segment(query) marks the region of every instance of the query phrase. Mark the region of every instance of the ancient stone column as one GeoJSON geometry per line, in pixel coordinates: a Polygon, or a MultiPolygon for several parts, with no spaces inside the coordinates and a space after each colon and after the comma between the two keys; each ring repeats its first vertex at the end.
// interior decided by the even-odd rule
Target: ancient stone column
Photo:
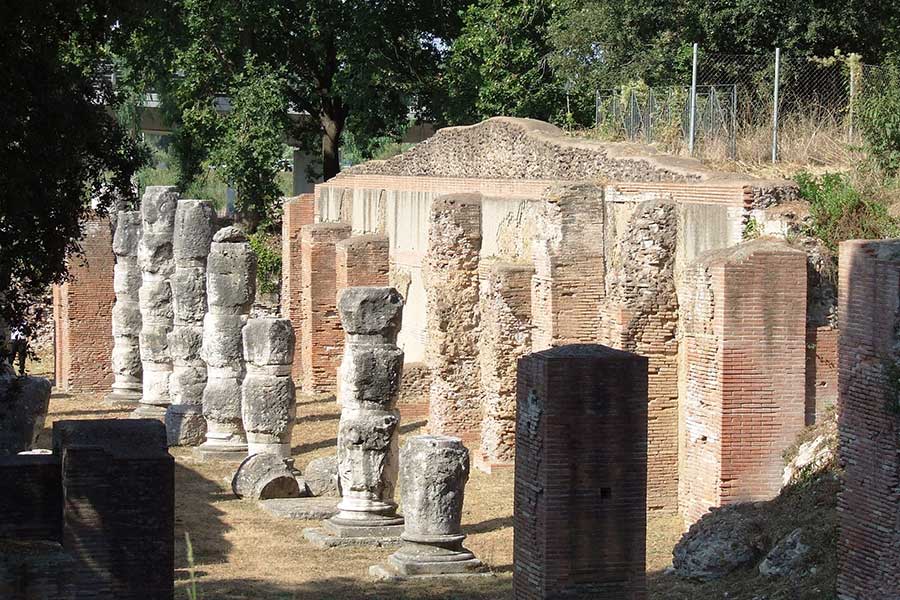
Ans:
{"type": "Polygon", "coordinates": [[[339,513],[325,523],[324,529],[306,530],[307,539],[325,545],[396,541],[402,530],[403,517],[397,516],[394,494],[398,471],[398,428],[400,417],[396,405],[402,373],[404,353],[395,343],[402,319],[402,298],[396,289],[388,287],[352,287],[344,290],[338,304],[342,324],[346,335],[343,359],[340,366],[338,400],[342,408],[338,434],[338,471],[342,492],[339,513]]]}
{"type": "Polygon", "coordinates": [[[369,571],[376,576],[402,576],[459,574],[477,571],[483,564],[461,545],[466,536],[462,533],[461,520],[465,487],[470,471],[469,453],[459,438],[434,435],[423,435],[410,438],[401,451],[400,476],[405,523],[400,550],[388,557],[388,567],[374,566],[369,571]]]}
{"type": "Polygon", "coordinates": [[[173,361],[173,371],[170,381],[170,394],[172,402],[166,413],[166,427],[169,444],[193,446],[202,443],[206,432],[206,423],[202,413],[202,398],[207,379],[206,364],[200,356],[203,334],[203,320],[207,311],[206,294],[206,265],[213,233],[214,208],[210,200],[180,200],[176,211],[174,241],[175,272],[172,279],[174,326],[168,337],[170,354],[173,361]]]}
{"type": "Polygon", "coordinates": [[[207,285],[208,311],[204,318],[201,357],[207,364],[207,382],[203,392],[203,414],[207,422],[206,441],[196,449],[200,458],[243,459],[247,449],[241,413],[241,384],[244,374],[242,330],[246,323],[256,290],[256,258],[243,231],[235,227],[225,227],[214,234],[207,263],[207,285]]]}
{"type": "Polygon", "coordinates": [[[134,404],[140,400],[142,388],[142,372],[139,337],[141,330],[141,317],[139,301],[139,292],[142,277],[138,259],[138,247],[141,235],[141,211],[119,211],[113,241],[113,251],[116,256],[116,262],[114,268],[114,288],[116,300],[112,313],[112,330],[114,342],[112,353],[112,369],[115,377],[111,392],[105,397],[108,403],[134,404]]]}
{"type": "Polygon", "coordinates": [[[291,437],[296,411],[295,386],[291,376],[295,343],[293,326],[289,319],[259,318],[249,320],[243,331],[243,353],[246,366],[246,375],[242,384],[242,418],[248,441],[248,454],[269,453],[284,458],[291,457],[291,437]]]}
{"type": "Polygon", "coordinates": [[[140,352],[142,364],[142,395],[139,407],[133,412],[132,417],[164,419],[166,408],[170,403],[169,381],[173,366],[168,346],[168,334],[173,328],[173,311],[170,279],[174,271],[173,242],[174,223],[178,194],[173,186],[151,186],[146,189],[141,202],[142,237],[138,247],[138,261],[141,269],[142,281],[139,291],[139,300],[141,313],[140,352]]]}

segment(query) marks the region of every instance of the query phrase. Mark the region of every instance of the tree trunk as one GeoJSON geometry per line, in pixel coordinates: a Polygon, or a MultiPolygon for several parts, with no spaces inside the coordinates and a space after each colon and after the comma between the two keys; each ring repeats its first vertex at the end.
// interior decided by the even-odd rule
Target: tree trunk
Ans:
{"type": "Polygon", "coordinates": [[[323,180],[326,181],[335,176],[340,172],[340,139],[343,128],[343,118],[334,118],[330,115],[323,113],[321,116],[321,122],[323,127],[322,148],[323,172],[323,180]]]}

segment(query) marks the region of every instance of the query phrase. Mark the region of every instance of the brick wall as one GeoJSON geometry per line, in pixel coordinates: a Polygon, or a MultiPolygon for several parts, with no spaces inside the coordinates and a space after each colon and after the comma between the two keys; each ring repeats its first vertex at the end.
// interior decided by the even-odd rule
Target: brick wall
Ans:
{"type": "Polygon", "coordinates": [[[683,404],[683,431],[679,502],[686,523],[693,523],[710,508],[736,502],[771,499],[780,492],[783,464],[781,456],[803,428],[805,408],[806,268],[805,254],[781,241],[762,239],[702,254],[686,271],[682,309],[686,367],[686,386],[683,404]]]}
{"type": "Polygon", "coordinates": [[[436,198],[431,205],[427,248],[423,268],[423,275],[427,297],[427,319],[426,363],[431,373],[429,400],[429,430],[435,434],[459,436],[468,443],[477,442],[481,424],[481,395],[478,383],[479,379],[478,356],[479,292],[478,269],[481,244],[481,196],[476,194],[455,194],[436,198]]]}
{"type": "Polygon", "coordinates": [[[481,329],[479,339],[479,355],[483,409],[481,428],[481,447],[475,461],[477,467],[488,472],[495,468],[512,466],[515,458],[516,376],[517,360],[529,352],[531,347],[531,280],[534,270],[530,265],[482,262],[481,275],[481,329]]]}
{"type": "Polygon", "coordinates": [[[51,540],[59,542],[62,534],[60,517],[62,512],[61,464],[58,456],[34,455],[16,455],[0,457],[0,481],[7,482],[0,487],[0,539],[31,540],[51,540]]]}
{"type": "Polygon", "coordinates": [[[839,261],[839,399],[838,408],[839,458],[844,470],[844,485],[838,499],[839,521],[837,594],[840,599],[876,600],[900,597],[900,574],[896,567],[900,559],[900,533],[896,524],[900,497],[900,397],[898,390],[900,307],[900,240],[870,241],[855,240],[841,243],[839,261]]]}
{"type": "Polygon", "coordinates": [[[115,295],[113,286],[115,257],[112,251],[112,230],[108,220],[94,217],[87,221],[81,245],[85,256],[72,258],[70,264],[71,280],[54,288],[54,314],[56,365],[55,376],[59,390],[99,392],[108,390],[113,382],[111,362],[113,345],[111,322],[115,295]]]}
{"type": "MultiPolygon", "coordinates": [[[[284,200],[283,207],[282,236],[282,269],[281,316],[291,320],[295,334],[295,356],[299,358],[301,351],[301,294],[302,290],[301,277],[301,227],[315,222],[314,210],[315,206],[313,194],[305,194],[284,200]]],[[[300,380],[302,366],[300,360],[295,360],[292,366],[292,375],[295,380],[300,380]]]]}
{"type": "Polygon", "coordinates": [[[678,343],[676,337],[678,310],[674,276],[677,230],[676,204],[651,201],[637,205],[626,226],[607,255],[606,296],[600,306],[600,324],[599,339],[602,344],[646,356],[649,362],[648,449],[648,481],[647,496],[649,509],[675,511],[678,507],[678,343]]]}
{"type": "Polygon", "coordinates": [[[838,328],[829,325],[818,327],[807,325],[806,388],[806,422],[808,426],[821,419],[830,408],[836,405],[838,394],[838,328]]]}
{"type": "Polygon", "coordinates": [[[368,286],[389,286],[389,240],[385,235],[370,234],[350,237],[341,241],[336,244],[336,286],[338,297],[343,289],[347,287],[368,286]]]}
{"type": "Polygon", "coordinates": [[[532,305],[533,321],[532,348],[536,351],[563,344],[596,341],[599,328],[599,304],[604,295],[603,224],[603,193],[601,188],[591,185],[570,185],[551,189],[543,196],[538,228],[539,234],[533,245],[533,254],[535,273],[532,282],[532,305]]]}
{"type": "Polygon", "coordinates": [[[336,377],[341,358],[344,336],[336,306],[336,243],[350,236],[350,226],[338,223],[307,224],[301,228],[301,311],[300,322],[301,344],[300,357],[303,393],[334,393],[337,388],[336,377]]]}
{"type": "Polygon", "coordinates": [[[646,522],[647,410],[647,362],[646,358],[596,345],[563,346],[524,357],[518,361],[516,452],[514,504],[514,598],[518,599],[582,598],[596,600],[634,600],[646,598],[645,567],[646,522]]]}

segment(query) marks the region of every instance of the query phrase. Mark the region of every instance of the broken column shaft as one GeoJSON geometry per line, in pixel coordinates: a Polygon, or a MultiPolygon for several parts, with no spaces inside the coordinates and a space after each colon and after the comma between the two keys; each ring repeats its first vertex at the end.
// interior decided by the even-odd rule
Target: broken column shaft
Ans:
{"type": "Polygon", "coordinates": [[[139,292],[142,277],[137,255],[141,234],[141,211],[120,211],[117,216],[116,226],[113,242],[113,251],[116,256],[116,263],[114,267],[114,288],[116,300],[112,313],[112,328],[114,343],[112,354],[112,367],[114,378],[111,392],[106,397],[106,401],[111,403],[134,404],[140,400],[142,388],[142,370],[140,352],[141,315],[139,301],[139,292]]]}
{"type": "Polygon", "coordinates": [[[142,281],[139,291],[139,298],[141,315],[140,352],[142,364],[142,395],[139,407],[135,409],[132,417],[164,419],[166,407],[171,403],[169,382],[173,367],[168,345],[168,334],[173,328],[173,311],[170,279],[174,271],[173,244],[174,223],[178,194],[173,186],[151,186],[146,189],[141,202],[142,235],[138,250],[138,261],[141,269],[142,281]]]}
{"type": "Polygon", "coordinates": [[[207,428],[202,413],[202,398],[207,379],[206,364],[200,356],[203,333],[203,320],[207,310],[206,295],[206,265],[212,238],[214,210],[212,202],[204,200],[180,200],[176,212],[174,242],[175,271],[172,279],[174,326],[168,337],[170,354],[173,361],[173,371],[170,381],[170,394],[172,402],[166,413],[166,426],[169,445],[197,445],[203,441],[207,428]]]}
{"type": "Polygon", "coordinates": [[[207,287],[208,311],[204,318],[201,356],[207,365],[207,382],[203,392],[203,414],[207,422],[206,441],[196,449],[200,458],[225,458],[242,459],[247,451],[246,438],[242,423],[241,406],[241,385],[244,375],[242,332],[255,296],[256,274],[256,258],[244,233],[236,227],[225,227],[214,234],[207,263],[207,287]]]}

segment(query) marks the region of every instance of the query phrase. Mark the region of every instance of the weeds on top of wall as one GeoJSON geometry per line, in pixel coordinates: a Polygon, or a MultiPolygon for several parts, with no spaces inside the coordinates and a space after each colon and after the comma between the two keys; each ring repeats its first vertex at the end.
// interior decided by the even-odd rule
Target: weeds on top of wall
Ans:
{"type": "Polygon", "coordinates": [[[831,252],[836,254],[839,242],[851,239],[879,239],[900,236],[900,221],[891,215],[885,196],[886,187],[843,173],[827,173],[817,176],[801,171],[793,177],[800,189],[801,196],[810,203],[810,220],[804,233],[821,241],[831,252]]]}

